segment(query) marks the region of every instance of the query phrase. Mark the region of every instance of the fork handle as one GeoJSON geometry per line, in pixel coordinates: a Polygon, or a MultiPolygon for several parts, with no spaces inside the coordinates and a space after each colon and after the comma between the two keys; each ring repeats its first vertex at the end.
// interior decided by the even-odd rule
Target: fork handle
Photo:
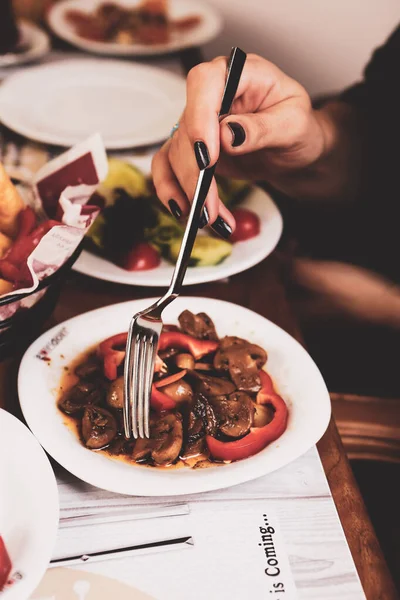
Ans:
{"type": "Polygon", "coordinates": [[[201,171],[199,175],[193,201],[182,241],[180,250],[173,275],[168,294],[175,297],[180,293],[191,254],[198,230],[198,224],[208,193],[215,171],[215,165],[201,171]]]}
{"type": "MultiPolygon", "coordinates": [[[[170,286],[166,294],[157,304],[160,308],[165,306],[179,295],[197,234],[199,221],[209,190],[215,172],[216,164],[212,166],[200,171],[192,204],[176,265],[170,286]]],[[[246,54],[239,48],[233,47],[228,62],[226,80],[220,110],[218,115],[219,119],[228,114],[236,94],[242,72],[246,59],[246,54]]]]}

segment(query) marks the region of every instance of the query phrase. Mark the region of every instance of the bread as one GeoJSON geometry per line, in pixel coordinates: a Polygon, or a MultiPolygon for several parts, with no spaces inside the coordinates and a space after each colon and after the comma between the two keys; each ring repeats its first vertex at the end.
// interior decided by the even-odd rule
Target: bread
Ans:
{"type": "Polygon", "coordinates": [[[14,239],[18,232],[18,214],[24,207],[23,201],[0,162],[0,232],[14,239]]]}
{"type": "Polygon", "coordinates": [[[0,259],[3,258],[11,246],[13,242],[11,238],[7,236],[0,232],[0,259]]]}
{"type": "Polygon", "coordinates": [[[10,282],[4,279],[1,279],[0,277],[0,296],[2,296],[12,291],[14,287],[13,283],[10,282]]]}

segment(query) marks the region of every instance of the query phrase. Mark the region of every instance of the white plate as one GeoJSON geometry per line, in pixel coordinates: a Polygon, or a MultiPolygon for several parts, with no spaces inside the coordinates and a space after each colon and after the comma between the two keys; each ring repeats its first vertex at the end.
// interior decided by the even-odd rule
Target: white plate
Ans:
{"type": "Polygon", "coordinates": [[[74,59],[34,67],[10,76],[0,87],[0,120],[11,129],[29,138],[46,143],[70,146],[97,132],[101,133],[106,149],[126,148],[158,143],[167,138],[173,125],[179,118],[185,103],[185,80],[174,73],[146,65],[103,59],[74,59]]]}
{"type": "MultiPolygon", "coordinates": [[[[283,224],[281,215],[277,207],[269,195],[260,188],[254,187],[248,196],[241,202],[240,207],[251,209],[259,216],[261,224],[261,230],[258,236],[249,240],[234,244],[231,255],[218,265],[206,267],[188,267],[183,285],[191,285],[223,279],[246,270],[259,263],[273,251],[281,237],[283,224]]],[[[73,268],[80,273],[100,279],[117,283],[132,285],[159,287],[169,286],[175,266],[163,259],[157,268],[146,271],[135,271],[131,272],[123,269],[111,262],[88,251],[83,251],[73,268]]],[[[147,156],[141,159],[131,159],[130,162],[138,167],[147,175],[150,171],[151,157],[147,156]]]]}
{"type": "Polygon", "coordinates": [[[5,590],[1,596],[5,600],[21,600],[29,597],[38,584],[48,566],[56,539],[59,515],[58,492],[54,473],[42,448],[26,426],[8,412],[0,409],[0,470],[1,482],[0,505],[0,534],[3,538],[12,562],[12,573],[18,572],[23,576],[20,580],[5,590]]]}
{"type": "MultiPolygon", "coordinates": [[[[166,44],[154,45],[144,45],[140,44],[124,45],[116,43],[90,41],[81,37],[77,34],[74,26],[68,22],[65,16],[67,11],[74,9],[83,10],[91,13],[105,0],[85,0],[84,7],[81,0],[66,0],[53,5],[47,17],[49,26],[57,35],[75,46],[87,51],[106,55],[123,56],[155,55],[179,51],[187,47],[200,46],[216,37],[222,28],[222,21],[215,9],[208,5],[196,0],[169,0],[169,10],[172,18],[178,18],[190,15],[199,15],[202,19],[198,26],[187,32],[178,34],[166,44]]],[[[130,7],[136,6],[140,0],[116,0],[119,5],[130,7]]]]}
{"type": "Polygon", "coordinates": [[[127,329],[132,315],[150,305],[155,299],[144,299],[102,308],[71,319],[47,332],[32,344],[22,360],[18,381],[20,403],[27,423],[40,442],[53,458],[74,475],[95,486],[119,493],[134,495],[163,496],[196,493],[227,487],[267,474],[293,461],[315,444],[324,433],[330,419],[330,401],[328,392],[318,368],[301,345],[281,329],[266,319],[245,308],[219,300],[193,297],[180,297],[166,309],[164,323],[177,322],[178,315],[186,308],[196,313],[204,310],[213,319],[220,335],[235,335],[246,338],[266,349],[269,357],[267,367],[288,406],[290,415],[287,430],[278,440],[253,457],[227,465],[196,470],[186,468],[171,470],[159,470],[127,464],[86,449],[66,425],[56,405],[57,389],[65,366],[79,354],[111,335],[127,329]],[[52,348],[49,362],[41,361],[36,355],[45,347],[52,348]]]}
{"type": "Polygon", "coordinates": [[[15,66],[37,60],[46,54],[50,50],[50,45],[48,35],[41,29],[33,23],[25,21],[18,22],[18,27],[20,31],[20,44],[23,48],[23,50],[16,52],[9,52],[0,56],[0,68],[4,67],[15,66]]]}

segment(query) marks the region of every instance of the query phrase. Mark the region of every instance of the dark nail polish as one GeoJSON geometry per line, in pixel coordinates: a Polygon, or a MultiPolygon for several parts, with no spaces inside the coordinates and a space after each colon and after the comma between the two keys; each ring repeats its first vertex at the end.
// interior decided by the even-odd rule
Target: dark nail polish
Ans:
{"type": "Polygon", "coordinates": [[[208,150],[206,144],[202,141],[196,141],[194,145],[194,150],[197,163],[200,170],[202,170],[208,167],[210,163],[210,158],[208,150]]]}
{"type": "Polygon", "coordinates": [[[206,206],[204,206],[203,209],[202,213],[199,220],[199,228],[202,229],[208,224],[209,220],[209,215],[206,206]]]}
{"type": "Polygon", "coordinates": [[[225,221],[222,217],[218,216],[216,220],[211,226],[214,231],[222,237],[226,239],[228,239],[232,233],[232,229],[225,221]]]}
{"type": "Polygon", "coordinates": [[[237,147],[243,144],[246,138],[245,130],[244,129],[239,123],[235,122],[228,122],[227,125],[231,131],[233,137],[232,142],[232,147],[237,147]]]}
{"type": "Polygon", "coordinates": [[[182,215],[182,211],[181,209],[175,200],[171,199],[168,203],[170,210],[173,216],[178,220],[180,219],[182,215]]]}

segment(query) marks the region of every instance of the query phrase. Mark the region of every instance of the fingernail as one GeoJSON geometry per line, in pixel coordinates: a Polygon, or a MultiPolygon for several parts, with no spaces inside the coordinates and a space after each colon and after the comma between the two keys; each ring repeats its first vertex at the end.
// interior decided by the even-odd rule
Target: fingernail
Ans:
{"type": "Polygon", "coordinates": [[[232,144],[231,142],[232,147],[237,147],[243,144],[246,138],[245,130],[244,129],[239,123],[235,122],[228,122],[227,125],[231,131],[232,135],[232,144]]]}
{"type": "Polygon", "coordinates": [[[196,141],[194,144],[194,150],[197,163],[200,170],[202,170],[208,167],[210,163],[210,158],[208,150],[206,144],[202,141],[196,141]]]}
{"type": "Polygon", "coordinates": [[[214,231],[222,237],[226,239],[228,239],[232,233],[232,228],[225,221],[221,216],[218,216],[216,220],[211,226],[214,231]]]}
{"type": "Polygon", "coordinates": [[[174,199],[170,199],[168,203],[170,210],[173,216],[178,220],[181,218],[182,214],[182,210],[174,199]]]}
{"type": "Polygon", "coordinates": [[[209,220],[209,215],[206,206],[204,206],[203,209],[202,213],[199,220],[199,228],[202,229],[208,224],[209,220]]]}

